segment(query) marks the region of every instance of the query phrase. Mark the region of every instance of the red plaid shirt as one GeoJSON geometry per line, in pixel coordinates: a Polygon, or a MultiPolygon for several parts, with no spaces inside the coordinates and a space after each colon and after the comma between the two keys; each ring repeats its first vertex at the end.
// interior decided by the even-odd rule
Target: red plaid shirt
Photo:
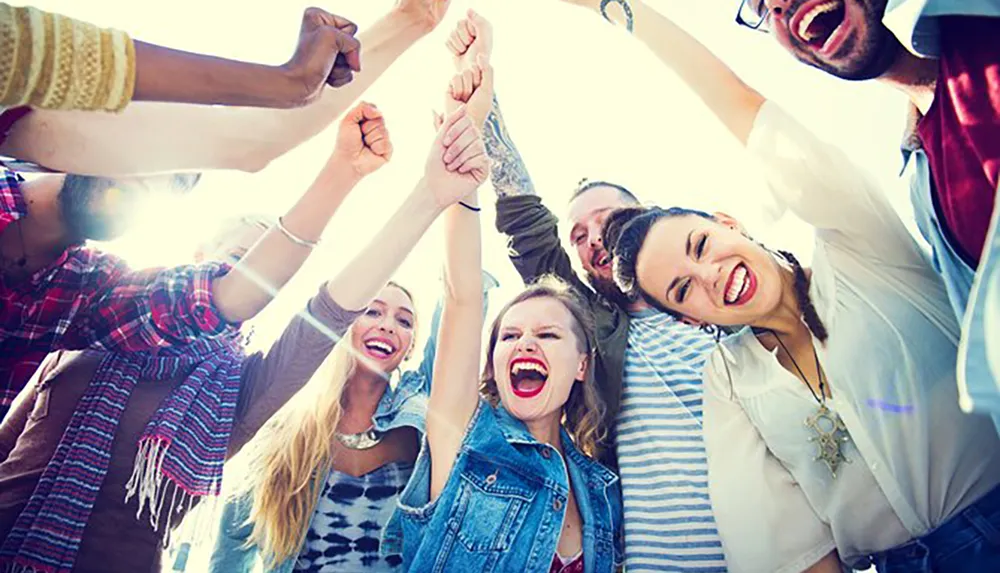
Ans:
{"type": "MultiPolygon", "coordinates": [[[[4,417],[15,396],[28,382],[40,363],[51,350],[95,348],[110,351],[138,351],[188,343],[200,337],[219,335],[236,326],[225,322],[214,307],[211,291],[212,280],[228,271],[228,266],[215,263],[133,271],[118,257],[84,246],[68,248],[55,262],[24,281],[8,286],[0,275],[0,420],[4,417]]],[[[21,177],[7,170],[0,170],[0,234],[14,221],[26,215],[26,206],[20,191],[21,177]]]]}

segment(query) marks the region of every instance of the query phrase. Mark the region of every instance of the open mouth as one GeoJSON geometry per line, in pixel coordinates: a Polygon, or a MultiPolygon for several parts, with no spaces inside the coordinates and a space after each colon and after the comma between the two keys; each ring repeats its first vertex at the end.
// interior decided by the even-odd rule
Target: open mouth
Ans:
{"type": "Polygon", "coordinates": [[[367,354],[375,359],[384,360],[390,357],[396,352],[396,348],[387,340],[379,338],[373,338],[365,341],[364,346],[367,354]]]}
{"type": "Polygon", "coordinates": [[[530,398],[539,394],[546,384],[548,373],[547,367],[539,360],[527,358],[518,358],[511,362],[510,369],[510,377],[512,390],[515,395],[521,398],[530,398]]]}
{"type": "Polygon", "coordinates": [[[757,289],[757,281],[755,276],[743,263],[739,263],[733,270],[727,280],[724,301],[727,306],[734,306],[742,305],[751,300],[757,289]]]}
{"type": "Polygon", "coordinates": [[[606,269],[610,267],[611,260],[609,254],[602,249],[598,251],[593,254],[591,264],[596,269],[606,269]]]}
{"type": "Polygon", "coordinates": [[[831,53],[843,39],[844,33],[838,34],[846,21],[846,9],[843,0],[819,0],[803,6],[797,11],[789,25],[791,32],[802,42],[822,53],[831,53]]]}

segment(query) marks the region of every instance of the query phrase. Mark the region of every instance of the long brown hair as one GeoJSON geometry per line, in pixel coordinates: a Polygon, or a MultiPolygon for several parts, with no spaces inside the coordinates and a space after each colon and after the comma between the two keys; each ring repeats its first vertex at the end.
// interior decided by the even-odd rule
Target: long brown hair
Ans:
{"type": "Polygon", "coordinates": [[[604,453],[603,446],[609,430],[604,421],[607,407],[594,378],[596,345],[593,316],[568,284],[555,277],[547,275],[528,287],[500,310],[491,327],[484,366],[480,382],[480,393],[492,406],[497,406],[500,402],[493,366],[492,356],[498,340],[500,326],[504,316],[513,306],[531,299],[548,298],[558,301],[569,311],[573,318],[572,330],[576,337],[578,350],[589,358],[583,383],[574,383],[569,396],[563,408],[563,423],[578,448],[591,458],[601,459],[604,453]]]}

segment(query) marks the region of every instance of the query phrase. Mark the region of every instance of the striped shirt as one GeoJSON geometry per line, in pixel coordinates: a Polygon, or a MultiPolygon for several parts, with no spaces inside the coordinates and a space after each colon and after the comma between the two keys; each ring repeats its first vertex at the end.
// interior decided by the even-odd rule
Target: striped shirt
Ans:
{"type": "Polygon", "coordinates": [[[630,573],[646,571],[696,573],[726,572],[722,548],[709,501],[707,459],[702,432],[702,369],[715,344],[711,336],[654,309],[632,314],[628,330],[622,403],[617,425],[617,450],[623,487],[626,569],[630,573]]]}

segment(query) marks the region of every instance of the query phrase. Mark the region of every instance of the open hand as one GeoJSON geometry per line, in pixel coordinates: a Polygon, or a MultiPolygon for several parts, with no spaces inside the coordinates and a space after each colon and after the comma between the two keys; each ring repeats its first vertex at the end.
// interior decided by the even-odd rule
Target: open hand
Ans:
{"type": "Polygon", "coordinates": [[[291,81],[298,101],[290,102],[294,105],[301,105],[311,102],[321,93],[323,86],[328,84],[334,87],[340,87],[352,81],[354,72],[360,71],[360,42],[353,36],[357,31],[357,26],[346,19],[317,8],[309,8],[304,12],[297,48],[291,59],[281,67],[291,81]]]}
{"type": "Polygon", "coordinates": [[[359,179],[372,173],[384,165],[391,159],[393,148],[382,113],[372,103],[362,102],[347,112],[340,124],[334,152],[330,160],[350,167],[352,171],[359,179]]]}
{"type": "Polygon", "coordinates": [[[484,56],[487,62],[492,54],[493,40],[493,31],[492,24],[473,10],[469,9],[466,17],[458,21],[455,28],[449,36],[446,45],[453,56],[456,69],[462,69],[470,67],[473,63],[477,62],[480,55],[484,56]]]}
{"type": "Polygon", "coordinates": [[[489,173],[489,162],[481,132],[483,127],[472,120],[467,111],[467,107],[462,106],[447,116],[440,127],[425,165],[425,179],[439,206],[445,207],[458,201],[475,191],[486,179],[489,173]]]}

